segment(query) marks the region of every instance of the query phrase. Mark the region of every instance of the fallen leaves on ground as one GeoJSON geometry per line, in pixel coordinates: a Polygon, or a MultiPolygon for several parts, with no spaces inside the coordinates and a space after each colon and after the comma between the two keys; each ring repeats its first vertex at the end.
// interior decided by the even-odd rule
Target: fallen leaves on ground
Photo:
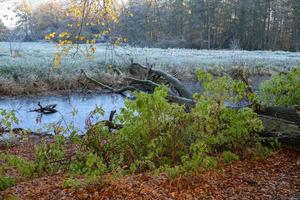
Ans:
{"type": "MultiPolygon", "coordinates": [[[[165,174],[154,176],[146,174],[129,175],[115,181],[106,177],[103,186],[88,186],[84,188],[74,189],[76,188],[66,189],[62,187],[64,181],[67,177],[63,174],[34,178],[20,182],[15,186],[6,190],[0,194],[5,198],[12,196],[16,196],[20,199],[117,199],[216,199],[300,199],[300,154],[290,150],[280,150],[264,160],[256,160],[247,159],[235,162],[231,165],[225,166],[215,170],[203,171],[187,176],[182,176],[170,181],[165,174]]],[[[15,146],[15,154],[19,153],[23,157],[28,158],[32,153],[28,150],[15,146]]],[[[3,147],[0,151],[4,152],[3,147]]]]}

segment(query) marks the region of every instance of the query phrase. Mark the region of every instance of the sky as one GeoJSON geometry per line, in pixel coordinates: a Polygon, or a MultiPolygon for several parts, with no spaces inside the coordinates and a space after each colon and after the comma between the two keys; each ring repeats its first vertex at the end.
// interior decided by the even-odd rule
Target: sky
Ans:
{"type": "MultiPolygon", "coordinates": [[[[0,0],[0,18],[6,26],[10,28],[14,27],[15,24],[17,19],[16,20],[15,14],[13,11],[14,6],[20,1],[18,0],[0,0]]],[[[27,0],[32,6],[36,6],[47,1],[48,0],[27,0]]]]}
{"type": "Polygon", "coordinates": [[[13,0],[3,0],[3,2],[0,2],[0,9],[1,11],[0,18],[6,26],[11,27],[12,27],[15,22],[14,15],[14,14],[12,10],[12,6],[16,4],[17,3],[13,0]]]}

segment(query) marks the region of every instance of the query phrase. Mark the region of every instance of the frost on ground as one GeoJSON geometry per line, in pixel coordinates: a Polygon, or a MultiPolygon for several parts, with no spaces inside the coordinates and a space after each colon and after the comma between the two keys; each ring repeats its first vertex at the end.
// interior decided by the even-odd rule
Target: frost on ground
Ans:
{"type": "MultiPolygon", "coordinates": [[[[83,56],[68,57],[64,59],[63,64],[64,67],[82,67],[88,63],[101,64],[105,63],[121,65],[130,63],[130,59],[143,64],[149,63],[149,64],[161,67],[167,66],[168,67],[207,67],[218,66],[222,67],[239,66],[241,65],[251,67],[263,66],[268,67],[277,67],[281,68],[292,67],[296,65],[300,65],[300,52],[268,51],[253,51],[209,50],[177,49],[142,48],[135,48],[126,46],[113,48],[109,45],[103,44],[96,44],[97,50],[93,60],[87,61],[83,56]]],[[[19,55],[15,55],[15,58],[11,57],[10,48],[10,44],[6,42],[0,42],[0,66],[7,65],[13,66],[22,64],[25,67],[48,67],[52,65],[54,53],[59,50],[54,44],[46,43],[39,43],[35,42],[29,43],[12,43],[11,46],[13,51],[18,51],[19,55]]]]}
{"type": "Polygon", "coordinates": [[[240,51],[218,50],[202,50],[180,49],[137,48],[129,47],[128,46],[114,47],[104,44],[96,44],[97,51],[90,60],[79,54],[71,55],[64,58],[59,69],[53,69],[54,54],[60,50],[54,44],[33,42],[31,43],[14,43],[0,42],[0,89],[5,88],[9,88],[10,93],[13,89],[16,93],[29,93],[32,88],[36,87],[40,88],[44,86],[44,90],[60,90],[77,88],[79,86],[74,86],[74,80],[78,82],[80,74],[80,69],[84,69],[96,77],[103,79],[104,75],[108,81],[112,78],[107,74],[103,73],[107,68],[108,64],[121,67],[127,66],[131,60],[145,65],[149,65],[166,70],[185,71],[193,72],[196,68],[201,67],[207,69],[215,68],[216,69],[226,69],[237,66],[246,67],[251,70],[276,71],[286,70],[292,67],[300,66],[300,52],[295,53],[279,51],[240,51]],[[18,86],[20,91],[17,91],[18,86]]]}

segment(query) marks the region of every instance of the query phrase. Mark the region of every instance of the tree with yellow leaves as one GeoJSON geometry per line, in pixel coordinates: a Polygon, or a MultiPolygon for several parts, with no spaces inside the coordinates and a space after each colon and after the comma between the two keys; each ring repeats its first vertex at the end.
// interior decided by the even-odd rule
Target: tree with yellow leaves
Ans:
{"type": "Polygon", "coordinates": [[[122,38],[114,35],[112,27],[114,27],[114,25],[119,23],[119,16],[118,12],[119,6],[118,2],[115,0],[69,0],[67,5],[66,14],[67,17],[73,19],[67,23],[67,30],[63,30],[62,32],[58,33],[53,32],[45,36],[45,39],[50,40],[54,39],[59,42],[57,46],[61,49],[61,53],[55,55],[55,61],[54,65],[56,68],[60,64],[62,57],[68,54],[75,49],[75,53],[82,53],[85,57],[90,58],[96,51],[95,45],[97,41],[102,38],[108,38],[108,42],[114,45],[118,45],[124,41],[122,38]]]}

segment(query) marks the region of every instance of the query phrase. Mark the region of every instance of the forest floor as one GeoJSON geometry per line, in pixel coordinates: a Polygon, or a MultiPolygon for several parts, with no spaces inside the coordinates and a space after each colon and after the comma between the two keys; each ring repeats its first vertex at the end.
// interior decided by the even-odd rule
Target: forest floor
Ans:
{"type": "MultiPolygon", "coordinates": [[[[8,189],[0,194],[5,199],[12,197],[17,197],[17,199],[265,199],[300,199],[300,153],[285,148],[273,152],[271,156],[261,160],[255,160],[246,157],[229,165],[225,166],[221,164],[217,169],[207,171],[201,170],[197,173],[179,177],[170,181],[164,173],[157,176],[146,174],[142,174],[130,175],[115,179],[112,175],[106,175],[102,185],[91,185],[83,187],[67,189],[63,187],[63,181],[69,177],[62,172],[52,175],[46,175],[38,177],[25,179],[19,176],[15,169],[5,169],[6,176],[16,177],[17,181],[16,185],[8,189]]],[[[0,153],[9,153],[17,155],[27,159],[34,159],[34,146],[40,142],[40,137],[34,137],[26,142],[18,142],[8,145],[4,143],[0,144],[0,153]]],[[[71,146],[70,151],[77,147],[71,146]]],[[[48,139],[50,143],[52,139],[48,139]]]]}

